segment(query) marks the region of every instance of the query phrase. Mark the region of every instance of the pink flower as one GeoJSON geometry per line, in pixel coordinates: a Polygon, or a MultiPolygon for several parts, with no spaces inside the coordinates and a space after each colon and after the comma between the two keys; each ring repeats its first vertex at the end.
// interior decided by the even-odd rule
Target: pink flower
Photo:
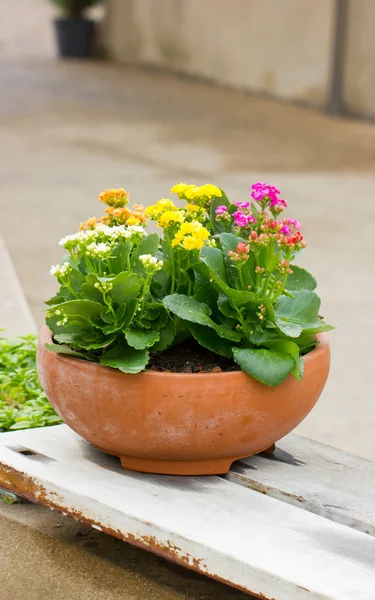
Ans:
{"type": "Polygon", "coordinates": [[[225,205],[221,205],[217,207],[215,212],[217,216],[218,215],[228,212],[227,211],[227,207],[225,205]]]}
{"type": "Polygon", "coordinates": [[[248,215],[240,211],[236,211],[233,215],[234,221],[235,221],[235,225],[239,227],[246,227],[249,223],[253,223],[257,221],[253,215],[248,215]]]}
{"type": "Polygon", "coordinates": [[[250,247],[245,243],[247,242],[241,242],[237,244],[236,250],[238,254],[249,254],[250,247]]]}
{"type": "Polygon", "coordinates": [[[286,201],[284,199],[280,199],[275,197],[276,198],[271,199],[270,203],[270,207],[276,207],[280,208],[282,207],[286,208],[288,206],[286,201]]]}
{"type": "Polygon", "coordinates": [[[300,230],[301,228],[301,223],[299,222],[294,219],[289,218],[287,219],[288,223],[288,224],[292,225],[295,229],[300,230]]]}
{"type": "Polygon", "coordinates": [[[250,202],[248,201],[246,202],[234,202],[234,203],[237,207],[245,209],[250,207],[250,202]]]}
{"type": "Polygon", "coordinates": [[[271,200],[277,200],[277,195],[281,193],[276,187],[262,182],[257,182],[251,186],[252,191],[251,195],[256,201],[260,202],[267,198],[271,200]]]}
{"type": "Polygon", "coordinates": [[[291,231],[288,225],[284,225],[280,230],[280,234],[281,233],[287,236],[291,235],[291,231]]]}

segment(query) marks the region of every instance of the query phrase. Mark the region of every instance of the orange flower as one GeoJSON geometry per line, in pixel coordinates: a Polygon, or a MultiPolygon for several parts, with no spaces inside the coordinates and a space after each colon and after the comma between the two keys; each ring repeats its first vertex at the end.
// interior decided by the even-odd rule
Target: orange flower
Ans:
{"type": "Polygon", "coordinates": [[[107,207],[104,212],[108,215],[108,220],[107,222],[111,225],[121,225],[125,224],[127,220],[132,213],[127,207],[120,207],[116,208],[112,206],[107,207]]]}
{"type": "Polygon", "coordinates": [[[80,224],[80,230],[85,230],[89,229],[91,230],[95,229],[96,226],[98,222],[98,220],[96,217],[92,217],[85,222],[80,224]]]}
{"type": "Polygon", "coordinates": [[[114,208],[123,207],[128,204],[129,200],[129,194],[125,190],[121,188],[122,189],[114,189],[106,190],[99,195],[99,200],[105,204],[109,206],[114,208]]]}

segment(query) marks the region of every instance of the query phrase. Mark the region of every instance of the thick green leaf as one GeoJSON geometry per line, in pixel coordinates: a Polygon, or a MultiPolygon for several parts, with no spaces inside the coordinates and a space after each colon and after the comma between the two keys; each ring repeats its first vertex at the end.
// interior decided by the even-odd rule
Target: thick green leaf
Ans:
{"type": "Polygon", "coordinates": [[[224,294],[220,294],[217,301],[217,304],[220,311],[223,315],[229,318],[233,318],[238,320],[239,315],[230,303],[229,298],[224,294]]]}
{"type": "Polygon", "coordinates": [[[291,291],[296,290],[307,290],[312,291],[316,289],[317,283],[316,279],[306,270],[302,268],[292,264],[292,269],[293,273],[289,275],[287,279],[286,286],[287,290],[291,291]]]}
{"type": "Polygon", "coordinates": [[[233,331],[226,325],[219,325],[210,318],[211,310],[207,304],[198,302],[193,298],[179,294],[173,294],[164,298],[164,304],[169,310],[180,318],[186,321],[210,327],[215,330],[218,334],[220,336],[233,341],[240,341],[241,335],[237,332],[233,331]]]}
{"type": "Polygon", "coordinates": [[[194,297],[198,302],[202,302],[208,304],[213,314],[217,314],[217,305],[218,293],[210,283],[200,272],[196,271],[195,272],[194,297]]]}
{"type": "Polygon", "coordinates": [[[210,272],[215,273],[216,277],[220,278],[224,283],[228,283],[224,260],[223,252],[219,248],[215,248],[208,246],[204,246],[201,250],[200,257],[201,261],[209,268],[210,272]]]}
{"type": "Polygon", "coordinates": [[[154,233],[143,238],[139,244],[132,253],[131,260],[132,267],[133,271],[141,275],[144,274],[144,268],[142,264],[139,260],[139,256],[146,254],[151,254],[152,256],[156,256],[159,247],[160,241],[158,234],[154,233]]]}
{"type": "Polygon", "coordinates": [[[116,245],[113,249],[111,254],[111,258],[109,262],[112,268],[113,274],[117,274],[123,271],[127,271],[127,262],[132,246],[131,242],[123,242],[116,245]]]}
{"type": "Polygon", "coordinates": [[[232,233],[222,233],[217,236],[219,239],[223,250],[226,256],[228,252],[229,251],[236,251],[236,250],[238,243],[243,242],[247,243],[246,242],[246,240],[232,233]]]}
{"type": "Polygon", "coordinates": [[[145,307],[141,316],[140,321],[143,327],[147,329],[161,330],[166,324],[169,316],[166,308],[162,302],[149,302],[145,307]]]}
{"type": "Polygon", "coordinates": [[[173,319],[170,317],[168,317],[168,320],[165,326],[159,331],[160,339],[152,347],[152,352],[160,352],[164,350],[170,346],[173,342],[175,338],[176,334],[176,328],[173,319]]]}
{"type": "Polygon", "coordinates": [[[99,330],[92,328],[93,329],[82,330],[77,333],[60,333],[54,335],[54,339],[61,344],[65,344],[74,348],[79,348],[87,350],[91,350],[103,348],[110,345],[114,340],[116,336],[115,333],[109,334],[107,335],[99,330]]]}
{"type": "Polygon", "coordinates": [[[276,307],[276,323],[279,329],[287,336],[295,338],[299,336],[303,331],[313,329],[322,325],[319,318],[320,298],[312,291],[301,290],[295,292],[293,299],[286,296],[281,296],[276,307]]]}
{"type": "Polygon", "coordinates": [[[55,353],[68,355],[82,359],[88,360],[92,360],[88,354],[83,354],[79,352],[75,351],[70,348],[66,346],[50,343],[52,344],[46,343],[45,346],[47,349],[55,353]]]}
{"type": "Polygon", "coordinates": [[[254,333],[250,335],[249,341],[253,344],[258,346],[259,345],[264,345],[270,342],[282,341],[283,336],[278,329],[270,328],[272,329],[266,328],[263,330],[254,330],[254,333]]]}
{"type": "Polygon", "coordinates": [[[294,366],[291,372],[298,381],[301,381],[302,377],[303,369],[301,373],[301,362],[303,364],[303,359],[300,358],[300,353],[299,346],[294,342],[286,340],[282,340],[267,344],[268,348],[278,352],[289,354],[294,361],[294,366]]]}
{"type": "Polygon", "coordinates": [[[111,281],[113,286],[109,294],[113,302],[121,304],[125,303],[136,298],[139,294],[141,286],[140,281],[138,277],[135,273],[130,273],[122,272],[115,277],[111,281]]]}
{"type": "Polygon", "coordinates": [[[63,311],[64,314],[71,318],[81,318],[87,320],[91,317],[98,316],[103,308],[102,304],[94,301],[83,299],[74,300],[68,301],[59,305],[52,310],[56,310],[57,308],[63,311]]]}
{"type": "Polygon", "coordinates": [[[231,342],[228,341],[219,336],[214,329],[193,323],[189,323],[189,328],[193,336],[200,345],[217,354],[228,358],[232,358],[233,354],[231,342]]]}
{"type": "Polygon", "coordinates": [[[229,201],[226,195],[222,189],[222,197],[215,197],[212,201],[210,207],[210,216],[214,232],[217,233],[223,232],[227,229],[224,223],[220,221],[216,221],[216,211],[217,207],[222,205],[229,206],[229,201]]]}
{"type": "Polygon", "coordinates": [[[274,387],[280,384],[285,380],[292,370],[295,363],[289,354],[266,349],[247,349],[233,348],[233,357],[242,370],[264,384],[274,387]]]}
{"type": "Polygon", "coordinates": [[[160,339],[160,335],[158,331],[147,330],[137,329],[125,329],[124,331],[125,337],[129,345],[130,346],[138,350],[142,350],[146,348],[150,348],[152,346],[160,339]]]}
{"type": "Polygon", "coordinates": [[[85,298],[96,302],[103,303],[103,296],[101,292],[94,285],[100,281],[99,277],[95,273],[90,273],[86,276],[86,280],[82,287],[82,292],[85,298]]]}
{"type": "Polygon", "coordinates": [[[100,360],[100,364],[110,367],[118,369],[125,373],[132,374],[138,373],[144,370],[149,360],[149,354],[147,350],[137,350],[127,345],[123,344],[115,347],[103,354],[100,360]]]}

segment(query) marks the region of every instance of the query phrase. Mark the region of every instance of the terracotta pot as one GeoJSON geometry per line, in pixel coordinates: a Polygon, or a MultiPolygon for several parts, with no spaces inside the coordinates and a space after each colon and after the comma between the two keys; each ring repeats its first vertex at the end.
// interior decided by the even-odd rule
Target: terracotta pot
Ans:
{"type": "Polygon", "coordinates": [[[45,348],[45,342],[51,342],[51,332],[45,326],[40,334],[37,360],[40,380],[50,402],[69,427],[97,447],[120,458],[122,466],[127,469],[155,473],[188,475],[209,474],[222,474],[228,472],[233,461],[264,451],[296,427],[315,405],[325,385],[329,370],[330,360],[329,344],[326,336],[320,336],[320,345],[305,357],[305,373],[302,382],[297,382],[291,375],[278,387],[272,388],[260,383],[241,371],[232,372],[188,374],[148,372],[132,375],[79,359],[54,353],[45,348]]]}

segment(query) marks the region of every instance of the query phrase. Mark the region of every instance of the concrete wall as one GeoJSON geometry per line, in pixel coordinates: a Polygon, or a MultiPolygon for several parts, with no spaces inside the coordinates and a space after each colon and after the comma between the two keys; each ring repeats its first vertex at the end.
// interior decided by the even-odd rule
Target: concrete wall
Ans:
{"type": "Polygon", "coordinates": [[[205,78],[224,84],[257,92],[266,93],[279,98],[305,101],[317,105],[323,105],[326,101],[330,75],[332,34],[335,0],[237,0],[108,0],[107,43],[109,56],[118,61],[154,65],[205,78]]]}
{"type": "Polygon", "coordinates": [[[218,83],[246,90],[268,94],[277,98],[301,101],[323,108],[330,102],[330,91],[334,88],[338,107],[344,112],[375,118],[375,0],[262,0],[107,0],[108,8],[106,35],[109,56],[116,61],[152,65],[208,79],[218,83]],[[333,59],[336,43],[345,49],[336,66],[342,73],[333,86],[333,59]],[[338,11],[345,15],[340,21],[339,38],[344,40],[343,46],[337,40],[335,30],[338,11]]]}
{"type": "Polygon", "coordinates": [[[351,112],[366,116],[375,117],[375,0],[349,0],[348,7],[344,77],[343,101],[346,109],[351,112]]]}

